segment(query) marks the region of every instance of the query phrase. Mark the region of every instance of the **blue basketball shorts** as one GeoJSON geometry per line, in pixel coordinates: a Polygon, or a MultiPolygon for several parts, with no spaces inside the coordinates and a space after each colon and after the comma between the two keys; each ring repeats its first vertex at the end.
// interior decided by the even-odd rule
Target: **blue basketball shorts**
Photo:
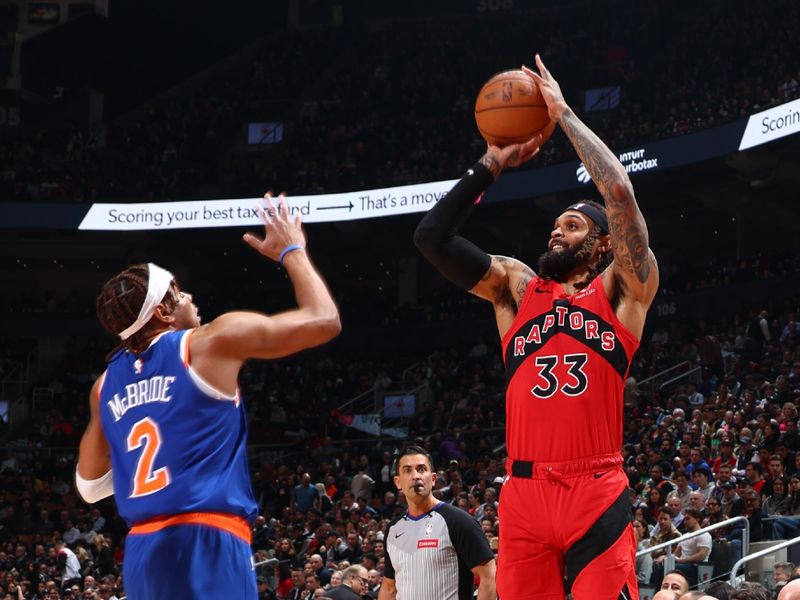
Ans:
{"type": "Polygon", "coordinates": [[[247,542],[228,531],[214,527],[196,524],[181,524],[167,527],[147,534],[129,534],[126,539],[123,574],[125,592],[129,600],[257,600],[258,594],[251,548],[247,542]]]}

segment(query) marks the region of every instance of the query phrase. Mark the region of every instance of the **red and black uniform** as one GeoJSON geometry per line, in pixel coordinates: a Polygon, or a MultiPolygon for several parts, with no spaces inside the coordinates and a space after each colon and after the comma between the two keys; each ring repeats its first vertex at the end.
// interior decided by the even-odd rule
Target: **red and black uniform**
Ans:
{"type": "Polygon", "coordinates": [[[509,477],[503,487],[499,509],[501,530],[497,586],[500,598],[518,600],[525,598],[564,598],[565,588],[576,599],[610,600],[638,598],[634,565],[636,548],[627,493],[628,480],[622,468],[623,386],[638,340],[618,320],[608,300],[600,277],[570,297],[558,283],[534,277],[530,282],[515,320],[502,341],[507,374],[507,440],[509,477]]]}

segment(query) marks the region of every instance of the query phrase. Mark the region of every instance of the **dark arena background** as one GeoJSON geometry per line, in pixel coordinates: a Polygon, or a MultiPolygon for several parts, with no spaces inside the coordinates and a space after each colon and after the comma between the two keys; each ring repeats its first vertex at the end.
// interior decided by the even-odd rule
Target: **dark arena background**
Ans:
{"type": "MultiPolygon", "coordinates": [[[[797,400],[800,395],[800,135],[800,4],[793,0],[688,2],[467,0],[390,2],[296,0],[244,3],[132,0],[3,2],[0,9],[0,214],[0,598],[124,598],[121,566],[127,529],[110,498],[89,507],[76,494],[74,479],[78,443],[88,420],[88,393],[116,342],[98,324],[93,303],[103,282],[130,264],[153,261],[174,272],[182,287],[193,293],[205,323],[231,308],[275,312],[295,306],[286,272],[242,243],[244,231],[259,231],[258,220],[231,225],[240,198],[251,208],[266,190],[283,191],[305,211],[309,253],[334,292],[344,329],[334,342],[285,360],[248,362],[239,382],[248,413],[250,469],[261,516],[254,529],[253,546],[261,598],[288,598],[290,571],[320,552],[336,571],[341,561],[365,563],[379,585],[387,524],[404,509],[390,476],[393,456],[410,441],[430,451],[439,474],[435,494],[478,518],[494,550],[501,531],[494,508],[504,473],[504,367],[491,306],[446,282],[418,253],[411,238],[422,215],[486,151],[472,115],[476,93],[491,74],[532,62],[539,51],[577,115],[605,141],[628,169],[662,277],[625,389],[624,452],[636,518],[655,526],[651,467],[663,464],[670,488],[686,477],[690,448],[698,448],[714,477],[722,440],[733,441],[735,457],[751,452],[739,440],[749,438],[767,482],[800,476],[797,400]],[[319,511],[297,513],[292,494],[304,472],[322,489],[319,511]],[[61,539],[80,561],[80,577],[64,589],[65,568],[54,545],[61,539]],[[782,474],[768,469],[771,456],[780,457],[782,474]]],[[[563,132],[558,129],[534,160],[502,174],[461,231],[489,253],[513,256],[533,266],[545,248],[553,221],[572,201],[600,198],[563,132]]],[[[714,530],[714,549],[698,581],[756,582],[776,592],[776,563],[800,563],[800,547],[780,543],[800,534],[800,487],[790,487],[786,501],[755,491],[760,507],[744,509],[750,533],[746,549],[714,530]],[[734,559],[778,546],[732,573],[734,559]]],[[[661,577],[641,573],[641,598],[652,597],[661,577]]],[[[745,480],[748,457],[734,467],[733,479],[745,480]]],[[[312,577],[303,597],[319,597],[312,577]]]]}

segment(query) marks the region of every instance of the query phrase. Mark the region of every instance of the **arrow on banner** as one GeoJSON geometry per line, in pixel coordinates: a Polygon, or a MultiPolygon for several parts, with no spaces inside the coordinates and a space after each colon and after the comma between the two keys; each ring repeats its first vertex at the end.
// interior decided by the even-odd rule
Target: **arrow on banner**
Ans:
{"type": "Polygon", "coordinates": [[[338,206],[316,207],[316,210],[322,210],[341,209],[345,208],[349,210],[347,211],[351,211],[354,206],[354,204],[350,200],[348,205],[338,206]]]}

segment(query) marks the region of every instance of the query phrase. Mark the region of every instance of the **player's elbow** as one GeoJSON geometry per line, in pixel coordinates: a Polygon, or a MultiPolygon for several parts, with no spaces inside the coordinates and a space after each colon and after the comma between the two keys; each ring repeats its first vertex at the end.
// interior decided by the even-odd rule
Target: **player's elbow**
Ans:
{"type": "Polygon", "coordinates": [[[95,503],[114,494],[112,469],[110,469],[99,478],[90,480],[84,479],[80,474],[79,470],[76,467],[75,479],[76,489],[81,497],[86,503],[91,504],[95,503]]]}
{"type": "Polygon", "coordinates": [[[342,326],[340,316],[337,309],[337,311],[327,319],[324,328],[324,333],[327,338],[326,341],[330,341],[339,335],[342,330],[342,326]]]}
{"type": "Polygon", "coordinates": [[[436,251],[443,241],[440,236],[435,227],[428,223],[428,219],[424,218],[419,224],[415,230],[413,236],[414,244],[423,255],[428,256],[436,251]]]}
{"type": "Polygon", "coordinates": [[[413,235],[413,240],[415,245],[419,250],[424,252],[424,248],[430,244],[430,233],[427,227],[425,226],[423,220],[416,228],[413,235]]]}
{"type": "Polygon", "coordinates": [[[615,202],[622,203],[628,203],[634,201],[635,198],[632,184],[627,174],[623,169],[617,178],[611,186],[611,194],[615,202]]]}
{"type": "Polygon", "coordinates": [[[342,326],[340,316],[338,310],[334,307],[333,309],[319,315],[309,323],[311,332],[310,339],[312,346],[322,345],[330,341],[339,335],[342,330],[342,326]]]}

